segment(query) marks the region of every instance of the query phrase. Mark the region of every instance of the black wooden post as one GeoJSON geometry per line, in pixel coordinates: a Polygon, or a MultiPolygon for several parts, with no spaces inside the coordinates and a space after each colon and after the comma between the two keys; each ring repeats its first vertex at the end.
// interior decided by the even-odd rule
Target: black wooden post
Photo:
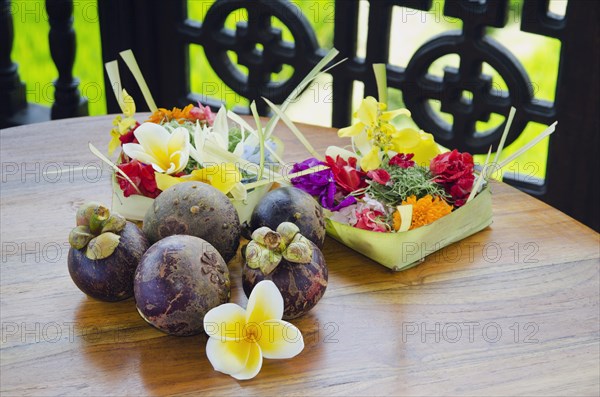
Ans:
{"type": "Polygon", "coordinates": [[[51,114],[51,119],[57,119],[88,115],[87,100],[81,97],[78,89],[79,81],[72,74],[76,50],[75,33],[73,29],[73,0],[46,0],[46,8],[49,18],[50,30],[49,37],[50,51],[59,74],[58,79],[54,82],[55,90],[55,101],[52,107],[51,114]]]}
{"type": "MultiPolygon", "coordinates": [[[[103,63],[118,59],[122,86],[117,89],[125,88],[132,97],[136,99],[136,107],[139,112],[149,110],[133,77],[120,57],[119,52],[129,49],[133,51],[145,79],[156,102],[157,106],[169,108],[182,105],[171,97],[169,101],[163,100],[161,88],[167,86],[180,78],[180,69],[175,69],[183,60],[179,51],[172,52],[174,44],[170,41],[171,37],[159,37],[158,30],[175,29],[178,22],[171,19],[170,12],[177,13],[182,4],[182,0],[173,1],[141,0],[100,0],[98,4],[103,63]],[[172,68],[160,75],[160,66],[169,63],[172,68]],[[163,9],[171,6],[175,9],[165,14],[163,9]]],[[[120,109],[115,99],[106,72],[105,77],[107,109],[108,113],[119,113],[120,109]]]]}
{"type": "MultiPolygon", "coordinates": [[[[598,111],[600,104],[600,83],[598,71],[600,70],[600,30],[597,22],[600,17],[600,5],[596,2],[570,1],[567,6],[566,25],[561,38],[562,44],[556,100],[558,126],[549,143],[549,158],[547,168],[547,194],[541,198],[548,203],[596,230],[600,231],[600,186],[597,181],[600,170],[600,117],[598,111]]],[[[547,24],[548,28],[552,28],[550,19],[547,24]]]]}
{"type": "MultiPolygon", "coordinates": [[[[11,12],[10,0],[0,0],[0,115],[2,120],[26,108],[27,106],[25,92],[25,86],[21,81],[18,72],[18,68],[16,64],[12,62],[11,55],[14,37],[13,22],[11,12]]],[[[0,120],[0,127],[4,128],[10,125],[0,120]]]]}

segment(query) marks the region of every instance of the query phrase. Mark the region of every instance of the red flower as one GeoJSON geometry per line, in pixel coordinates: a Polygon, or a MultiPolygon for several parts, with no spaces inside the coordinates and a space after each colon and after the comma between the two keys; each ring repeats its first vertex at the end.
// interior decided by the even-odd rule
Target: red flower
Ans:
{"type": "Polygon", "coordinates": [[[367,176],[377,183],[384,185],[390,180],[390,176],[388,172],[386,170],[382,169],[376,169],[378,170],[368,171],[367,176]]]}
{"type": "Polygon", "coordinates": [[[137,139],[134,134],[134,132],[140,124],[136,122],[135,126],[132,128],[126,133],[120,136],[119,139],[121,143],[121,145],[128,143],[139,143],[137,139]]]}
{"type": "Polygon", "coordinates": [[[338,155],[334,161],[332,157],[326,155],[326,163],[330,168],[333,173],[335,181],[340,191],[346,195],[356,190],[363,188],[367,186],[366,179],[366,173],[357,167],[357,159],[351,156],[347,161],[338,155]]]}
{"type": "Polygon", "coordinates": [[[454,202],[454,206],[457,207],[464,205],[472,189],[474,180],[473,169],[474,171],[474,164],[472,156],[468,153],[460,153],[456,150],[452,150],[454,151],[441,154],[432,159],[430,165],[430,169],[435,178],[434,181],[442,185],[445,189],[447,193],[451,195],[454,202]]]}
{"type": "Polygon", "coordinates": [[[382,222],[376,222],[377,218],[383,217],[383,213],[366,208],[361,211],[356,211],[357,223],[353,226],[361,229],[373,231],[378,232],[387,232],[386,228],[382,222]]]}
{"type": "Polygon", "coordinates": [[[395,165],[401,168],[409,168],[414,166],[415,162],[411,160],[414,156],[413,152],[408,154],[399,153],[393,157],[389,160],[389,165],[395,165]]]}
{"type": "MultiPolygon", "coordinates": [[[[118,166],[131,180],[135,185],[141,191],[142,195],[151,198],[157,197],[161,192],[157,187],[153,169],[151,165],[144,164],[136,160],[118,165],[118,166]]],[[[125,198],[131,195],[139,194],[133,185],[117,173],[117,178],[120,188],[123,190],[125,198]]]]}

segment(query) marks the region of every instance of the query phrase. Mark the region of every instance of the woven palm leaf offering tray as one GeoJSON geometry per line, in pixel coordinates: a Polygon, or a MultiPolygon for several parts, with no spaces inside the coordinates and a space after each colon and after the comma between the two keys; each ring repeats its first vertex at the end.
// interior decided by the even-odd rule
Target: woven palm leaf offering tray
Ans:
{"type": "Polygon", "coordinates": [[[340,137],[351,137],[352,145],[348,149],[330,145],[324,158],[317,155],[295,165],[295,172],[325,164],[330,169],[292,179],[292,184],[314,196],[325,210],[327,234],[350,248],[395,271],[405,270],[422,262],[427,255],[482,230],[492,223],[492,198],[490,186],[487,182],[492,170],[499,170],[532,147],[555,130],[556,122],[526,145],[502,161],[498,162],[516,110],[512,107],[494,159],[490,162],[491,146],[481,171],[476,171],[472,155],[455,150],[444,151],[435,143],[433,135],[409,128],[399,129],[391,123],[396,117],[411,117],[407,109],[387,110],[387,90],[385,65],[376,63],[373,67],[376,78],[379,100],[372,97],[364,98],[354,115],[356,123],[337,132],[340,137]]]}

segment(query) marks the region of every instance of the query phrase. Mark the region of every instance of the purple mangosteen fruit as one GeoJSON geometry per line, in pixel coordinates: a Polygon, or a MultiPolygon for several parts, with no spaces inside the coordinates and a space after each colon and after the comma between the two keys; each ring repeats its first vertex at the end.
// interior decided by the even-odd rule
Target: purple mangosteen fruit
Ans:
{"type": "Polygon", "coordinates": [[[143,230],[151,244],[171,235],[191,235],[207,241],[214,246],[227,263],[236,255],[241,234],[241,228],[238,214],[235,208],[227,196],[212,186],[201,182],[191,181],[177,184],[166,189],[155,199],[153,204],[146,213],[143,223],[143,230]]]}
{"type": "Polygon", "coordinates": [[[263,280],[269,280],[273,281],[281,293],[284,300],[284,310],[283,319],[289,320],[302,316],[315,306],[324,294],[328,283],[328,269],[324,258],[319,248],[299,232],[299,228],[294,223],[284,222],[277,227],[277,232],[267,227],[261,227],[253,232],[252,239],[244,250],[245,262],[242,272],[242,283],[245,294],[249,296],[256,284],[263,280]]]}
{"type": "Polygon", "coordinates": [[[135,275],[134,292],[138,313],[151,325],[171,335],[184,336],[199,334],[203,331],[203,320],[206,313],[213,308],[227,302],[230,297],[230,284],[228,268],[222,257],[212,244],[197,237],[186,235],[173,235],[160,240],[149,248],[140,262],[135,275]]]}
{"type": "Polygon", "coordinates": [[[323,246],[326,233],[325,224],[322,207],[318,203],[311,195],[295,187],[281,187],[267,193],[261,200],[254,209],[250,221],[249,228],[251,233],[264,225],[274,231],[282,222],[290,222],[295,224],[299,229],[301,234],[314,243],[320,250],[323,246]]]}
{"type": "Polygon", "coordinates": [[[94,298],[106,301],[117,301],[129,298],[133,295],[133,281],[136,268],[149,244],[142,231],[134,224],[125,220],[121,215],[112,212],[104,205],[94,202],[90,202],[81,206],[77,212],[76,220],[78,225],[70,232],[69,241],[71,247],[68,254],[68,267],[71,278],[81,291],[94,298]]]}

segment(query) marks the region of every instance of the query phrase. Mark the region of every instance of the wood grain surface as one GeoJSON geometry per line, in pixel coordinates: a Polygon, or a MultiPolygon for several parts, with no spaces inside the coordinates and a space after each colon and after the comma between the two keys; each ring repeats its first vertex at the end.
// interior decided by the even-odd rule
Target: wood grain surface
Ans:
{"type": "MultiPolygon", "coordinates": [[[[133,299],[107,304],[87,297],[72,283],[67,270],[68,233],[73,226],[76,207],[88,200],[111,201],[110,172],[87,149],[88,140],[105,151],[113,118],[101,117],[63,120],[0,131],[2,173],[0,217],[2,253],[0,268],[1,357],[0,394],[8,395],[316,395],[600,395],[599,235],[558,211],[506,185],[493,182],[494,225],[477,234],[427,257],[420,266],[396,274],[328,238],[323,251],[329,267],[329,286],[323,299],[307,316],[293,321],[305,335],[305,350],[291,360],[265,360],[261,373],[250,381],[238,381],[213,370],[205,355],[206,336],[170,337],[146,324],[137,313],[133,299]]],[[[339,142],[333,130],[310,126],[300,126],[321,153],[327,145],[339,142]]],[[[286,159],[299,160],[308,156],[283,126],[276,131],[286,144],[286,159]]],[[[241,290],[239,259],[232,260],[232,301],[245,306],[247,301],[241,290]]]]}

